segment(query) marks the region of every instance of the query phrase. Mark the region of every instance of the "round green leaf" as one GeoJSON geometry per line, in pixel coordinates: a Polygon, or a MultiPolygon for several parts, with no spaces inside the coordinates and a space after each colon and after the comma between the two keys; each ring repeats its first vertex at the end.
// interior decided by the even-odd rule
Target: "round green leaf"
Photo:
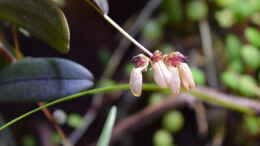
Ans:
{"type": "Polygon", "coordinates": [[[258,69],[256,68],[260,67],[260,50],[259,52],[258,48],[255,47],[250,45],[245,45],[242,49],[241,54],[242,58],[247,66],[248,66],[253,69],[258,69]]]}
{"type": "Polygon", "coordinates": [[[246,28],[245,32],[245,36],[248,41],[253,45],[256,47],[260,47],[260,30],[259,32],[256,28],[252,27],[247,27],[249,28],[246,28]]]}
{"type": "Polygon", "coordinates": [[[69,60],[57,58],[26,58],[16,63],[6,67],[0,71],[0,101],[47,101],[66,96],[85,90],[89,88],[93,85],[93,77],[91,73],[87,69],[80,65],[76,63],[69,60]]]}
{"type": "Polygon", "coordinates": [[[67,21],[62,11],[50,0],[0,0],[0,20],[8,21],[8,22],[16,24],[18,26],[23,28],[27,30],[34,36],[46,42],[52,47],[56,49],[60,52],[65,53],[69,51],[69,45],[70,35],[68,26],[67,21]]]}

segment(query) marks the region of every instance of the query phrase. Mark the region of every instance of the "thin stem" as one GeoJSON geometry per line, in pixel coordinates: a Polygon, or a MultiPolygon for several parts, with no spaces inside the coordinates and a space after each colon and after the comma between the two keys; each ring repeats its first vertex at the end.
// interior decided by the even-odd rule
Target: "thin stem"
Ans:
{"type": "MultiPolygon", "coordinates": [[[[251,99],[247,99],[244,97],[237,97],[225,95],[225,94],[213,91],[211,89],[205,88],[197,88],[193,90],[189,93],[204,101],[221,106],[234,110],[247,114],[251,114],[252,115],[258,113],[260,113],[260,102],[251,99]]],[[[116,91],[129,90],[129,85],[127,84],[122,84],[120,85],[115,85],[107,87],[93,89],[74,94],[73,95],[57,99],[34,109],[12,120],[1,126],[0,127],[0,131],[1,131],[11,125],[29,116],[43,109],[57,104],[63,102],[78,98],[82,96],[87,95],[102,93],[112,91],[116,91]]],[[[143,89],[147,91],[168,91],[168,89],[163,89],[153,84],[143,84],[143,89]]]]}
{"type": "Polygon", "coordinates": [[[128,39],[134,43],[137,47],[143,51],[148,55],[151,57],[154,55],[151,53],[151,52],[138,42],[130,35],[123,29],[114,21],[107,15],[105,13],[103,16],[105,20],[106,20],[120,32],[128,39]]]}
{"type": "MultiPolygon", "coordinates": [[[[55,129],[63,141],[63,144],[67,146],[72,146],[72,145],[65,134],[62,129],[58,124],[52,115],[50,111],[46,108],[45,108],[43,109],[42,110],[42,111],[46,117],[53,125],[55,129]]],[[[39,107],[44,105],[46,103],[42,102],[37,102],[37,104],[39,107]]]]}
{"type": "Polygon", "coordinates": [[[115,28],[129,40],[135,44],[135,45],[149,56],[152,57],[153,55],[152,53],[137,41],[122,28],[112,19],[106,14],[101,11],[94,3],[89,0],[84,0],[92,7],[102,16],[103,16],[103,18],[115,28]]]}

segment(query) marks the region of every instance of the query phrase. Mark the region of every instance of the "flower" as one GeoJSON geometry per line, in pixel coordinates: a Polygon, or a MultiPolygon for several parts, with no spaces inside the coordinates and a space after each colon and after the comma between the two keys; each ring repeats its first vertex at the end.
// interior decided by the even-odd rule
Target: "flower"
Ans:
{"type": "Polygon", "coordinates": [[[157,85],[161,87],[162,88],[167,88],[169,87],[169,83],[171,79],[171,75],[164,62],[163,61],[162,53],[158,50],[156,50],[153,54],[153,55],[151,59],[152,63],[153,74],[153,78],[157,85]]]}
{"type": "Polygon", "coordinates": [[[181,80],[182,86],[183,86],[185,90],[190,90],[190,89],[195,87],[195,83],[193,78],[192,73],[189,67],[186,63],[181,63],[177,65],[177,67],[180,73],[181,80]]]}
{"type": "Polygon", "coordinates": [[[142,87],[143,81],[142,72],[147,71],[148,66],[150,62],[152,67],[153,73],[153,78],[157,85],[162,88],[170,88],[172,93],[176,96],[180,93],[181,86],[186,90],[190,90],[190,89],[195,87],[194,79],[193,78],[192,73],[187,63],[185,63],[185,56],[179,52],[172,52],[163,56],[163,54],[158,50],[156,50],[151,58],[151,59],[146,56],[142,54],[136,55],[132,60],[135,65],[135,68],[133,68],[130,74],[130,79],[129,83],[130,85],[130,89],[134,96],[141,96],[142,91],[142,87]]]}
{"type": "Polygon", "coordinates": [[[165,55],[164,57],[164,61],[167,66],[169,71],[171,75],[171,78],[169,82],[169,87],[171,90],[171,91],[174,95],[178,95],[180,92],[181,84],[180,75],[179,77],[179,72],[175,64],[176,63],[175,60],[176,59],[174,55],[175,54],[170,53],[169,55],[165,55]]]}
{"type": "Polygon", "coordinates": [[[186,59],[184,55],[179,52],[173,52],[171,53],[164,58],[166,59],[164,59],[170,67],[168,68],[174,67],[178,69],[179,74],[182,87],[186,90],[190,90],[190,89],[195,87],[194,79],[193,78],[192,73],[187,63],[185,63],[185,59],[186,59]]]}
{"type": "Polygon", "coordinates": [[[149,58],[142,54],[138,54],[140,55],[134,56],[132,60],[135,66],[132,70],[131,70],[129,83],[130,89],[133,95],[138,97],[141,96],[142,90],[142,84],[143,80],[142,77],[142,73],[143,71],[147,71],[147,68],[149,64],[149,58]]]}

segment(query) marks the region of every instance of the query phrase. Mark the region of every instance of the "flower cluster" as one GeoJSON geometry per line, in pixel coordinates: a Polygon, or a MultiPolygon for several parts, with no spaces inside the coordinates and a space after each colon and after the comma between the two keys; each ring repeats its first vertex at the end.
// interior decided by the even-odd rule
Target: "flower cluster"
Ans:
{"type": "Polygon", "coordinates": [[[142,84],[143,80],[142,73],[143,72],[147,71],[149,64],[151,64],[153,72],[153,78],[157,85],[161,87],[162,88],[170,88],[172,93],[177,96],[180,92],[181,87],[182,87],[186,90],[190,90],[190,89],[195,87],[195,85],[191,71],[189,67],[185,62],[185,56],[179,52],[172,52],[168,54],[164,55],[158,50],[156,50],[153,54],[151,58],[148,57],[143,54],[140,54],[134,57],[133,58],[132,60],[135,66],[132,70],[130,74],[130,83],[129,81],[131,92],[132,92],[134,96],[141,96],[142,90],[142,84]]]}

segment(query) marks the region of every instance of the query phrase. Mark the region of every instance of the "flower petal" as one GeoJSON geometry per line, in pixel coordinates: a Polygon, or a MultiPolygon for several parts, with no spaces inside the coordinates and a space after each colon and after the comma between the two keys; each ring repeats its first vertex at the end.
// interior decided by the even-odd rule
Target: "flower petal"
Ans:
{"type": "Polygon", "coordinates": [[[171,74],[171,79],[169,83],[169,87],[174,95],[176,96],[177,95],[181,92],[180,91],[181,82],[178,70],[176,67],[171,66],[168,68],[171,74]]]}
{"type": "Polygon", "coordinates": [[[160,61],[153,63],[152,66],[154,73],[153,72],[153,77],[157,85],[161,87],[162,88],[167,88],[168,86],[169,81],[170,83],[170,73],[166,66],[162,61],[160,61]]]}
{"type": "Polygon", "coordinates": [[[142,90],[142,69],[140,68],[133,68],[130,74],[130,79],[129,83],[130,89],[133,95],[138,97],[141,96],[142,90]]]}
{"type": "Polygon", "coordinates": [[[182,86],[187,90],[191,89],[189,88],[194,88],[195,86],[194,80],[192,74],[192,73],[189,67],[186,63],[181,63],[177,66],[180,73],[181,83],[182,81],[182,86]]]}

